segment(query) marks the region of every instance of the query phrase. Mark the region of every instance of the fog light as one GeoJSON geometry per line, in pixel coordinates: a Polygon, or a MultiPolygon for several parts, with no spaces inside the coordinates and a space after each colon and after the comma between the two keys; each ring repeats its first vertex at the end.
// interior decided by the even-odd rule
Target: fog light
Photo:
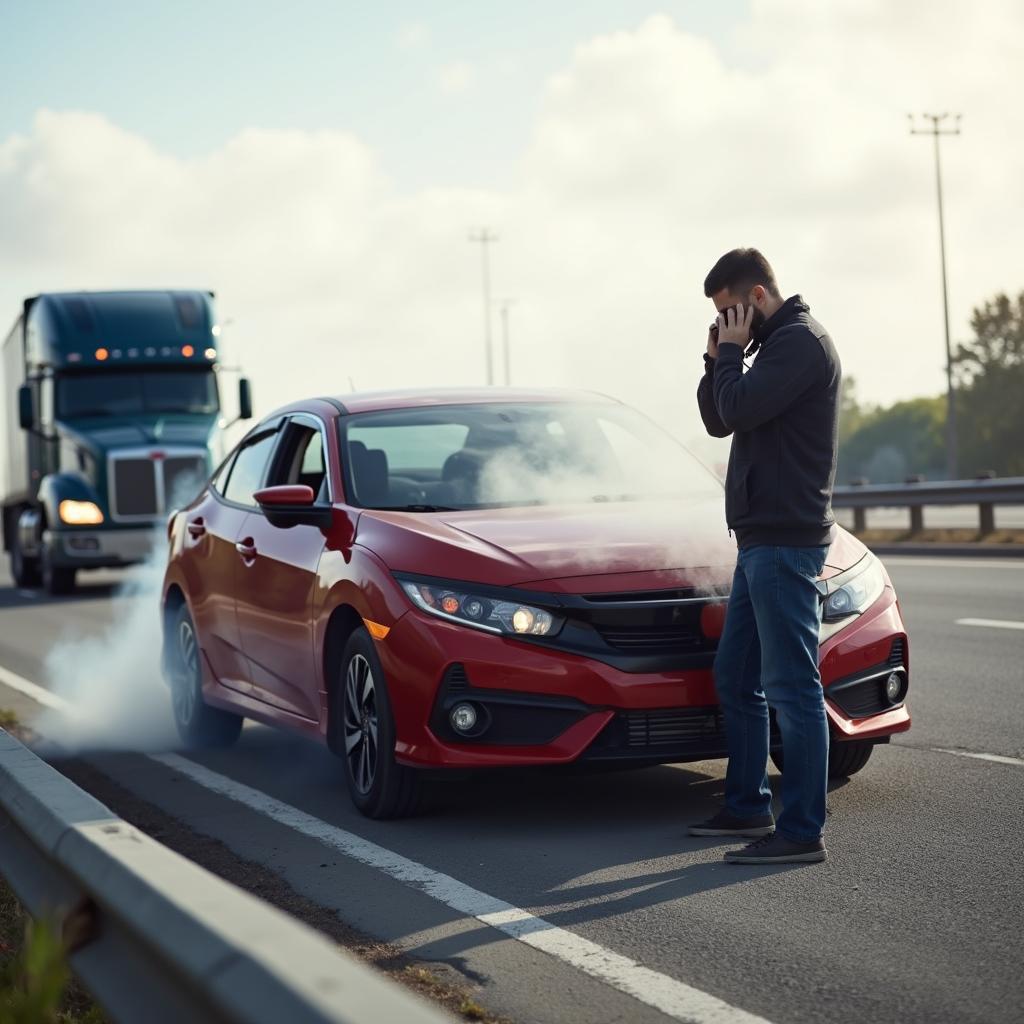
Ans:
{"type": "Polygon", "coordinates": [[[886,693],[887,697],[891,703],[896,703],[899,699],[902,691],[903,683],[902,678],[899,673],[892,672],[887,678],[886,683],[886,693]]]}
{"type": "Polygon", "coordinates": [[[454,707],[450,713],[450,722],[455,730],[462,733],[468,733],[472,731],[476,725],[478,716],[475,708],[472,704],[466,703],[460,703],[454,707]]]}

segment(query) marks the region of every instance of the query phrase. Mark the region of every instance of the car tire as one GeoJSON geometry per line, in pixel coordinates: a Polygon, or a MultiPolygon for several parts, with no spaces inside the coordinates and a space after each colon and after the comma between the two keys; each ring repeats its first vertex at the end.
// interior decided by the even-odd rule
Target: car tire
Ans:
{"type": "MultiPolygon", "coordinates": [[[[832,741],[829,746],[828,767],[828,778],[833,779],[848,778],[863,769],[871,757],[875,744],[867,741],[832,741]]],[[[784,760],[782,748],[771,749],[770,755],[772,762],[781,773],[784,769],[784,760]]]]}
{"type": "Polygon", "coordinates": [[[70,567],[55,566],[52,561],[52,554],[45,543],[42,546],[40,559],[41,567],[41,578],[44,589],[53,596],[67,595],[74,591],[76,583],[76,568],[70,567]]]}
{"type": "Polygon", "coordinates": [[[37,587],[41,581],[40,567],[38,558],[30,558],[25,555],[19,542],[18,531],[15,529],[11,544],[10,557],[10,564],[11,574],[16,586],[24,588],[37,587]]]}
{"type": "Polygon", "coordinates": [[[359,627],[351,634],[342,656],[333,726],[337,731],[332,748],[339,751],[344,763],[350,796],[357,809],[365,816],[377,819],[392,819],[410,816],[417,808],[420,792],[420,777],[417,770],[400,764],[395,757],[395,724],[383,669],[372,639],[365,629],[359,627]]]}
{"type": "Polygon", "coordinates": [[[168,664],[173,716],[178,733],[186,747],[193,749],[204,748],[222,748],[230,746],[238,739],[243,723],[242,716],[207,705],[203,699],[199,644],[196,629],[186,606],[182,605],[172,619],[171,634],[166,638],[169,648],[168,664]]]}

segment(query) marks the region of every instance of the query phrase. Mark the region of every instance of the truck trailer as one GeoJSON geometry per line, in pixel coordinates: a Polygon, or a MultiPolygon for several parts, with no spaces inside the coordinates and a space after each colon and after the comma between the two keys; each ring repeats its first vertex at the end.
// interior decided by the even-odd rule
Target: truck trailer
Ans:
{"type": "MultiPolygon", "coordinates": [[[[3,545],[18,587],[43,586],[53,594],[72,591],[78,569],[125,566],[145,560],[168,513],[194,496],[210,473],[219,454],[224,419],[220,403],[218,325],[211,291],[120,291],[41,294],[27,299],[0,352],[0,495],[3,545]]],[[[252,417],[250,382],[238,379],[239,420],[252,417]]]]}

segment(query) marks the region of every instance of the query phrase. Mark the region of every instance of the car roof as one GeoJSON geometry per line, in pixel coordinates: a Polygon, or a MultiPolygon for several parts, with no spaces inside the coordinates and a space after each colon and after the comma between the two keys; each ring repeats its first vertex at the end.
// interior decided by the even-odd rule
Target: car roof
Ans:
{"type": "Polygon", "coordinates": [[[344,414],[435,406],[504,403],[594,402],[619,404],[617,400],[601,393],[574,389],[492,387],[482,387],[401,389],[357,392],[296,402],[277,410],[276,414],[299,411],[314,402],[324,403],[344,414]]]}

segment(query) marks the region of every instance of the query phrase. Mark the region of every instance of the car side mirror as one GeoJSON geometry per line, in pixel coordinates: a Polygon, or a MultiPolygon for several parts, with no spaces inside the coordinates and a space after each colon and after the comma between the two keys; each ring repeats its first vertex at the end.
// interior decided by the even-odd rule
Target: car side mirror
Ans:
{"type": "Polygon", "coordinates": [[[239,413],[238,420],[244,420],[251,419],[253,415],[252,402],[252,393],[251,384],[248,378],[243,377],[238,380],[238,397],[239,413]]]}
{"type": "Polygon", "coordinates": [[[29,431],[34,429],[35,421],[33,395],[31,389],[28,385],[21,385],[18,390],[18,402],[19,424],[22,429],[29,431]]]}
{"type": "Polygon", "coordinates": [[[333,519],[331,506],[315,504],[316,496],[309,485],[276,485],[256,491],[253,496],[270,524],[276,527],[285,529],[300,525],[310,525],[325,529],[332,525],[333,519]]]}

